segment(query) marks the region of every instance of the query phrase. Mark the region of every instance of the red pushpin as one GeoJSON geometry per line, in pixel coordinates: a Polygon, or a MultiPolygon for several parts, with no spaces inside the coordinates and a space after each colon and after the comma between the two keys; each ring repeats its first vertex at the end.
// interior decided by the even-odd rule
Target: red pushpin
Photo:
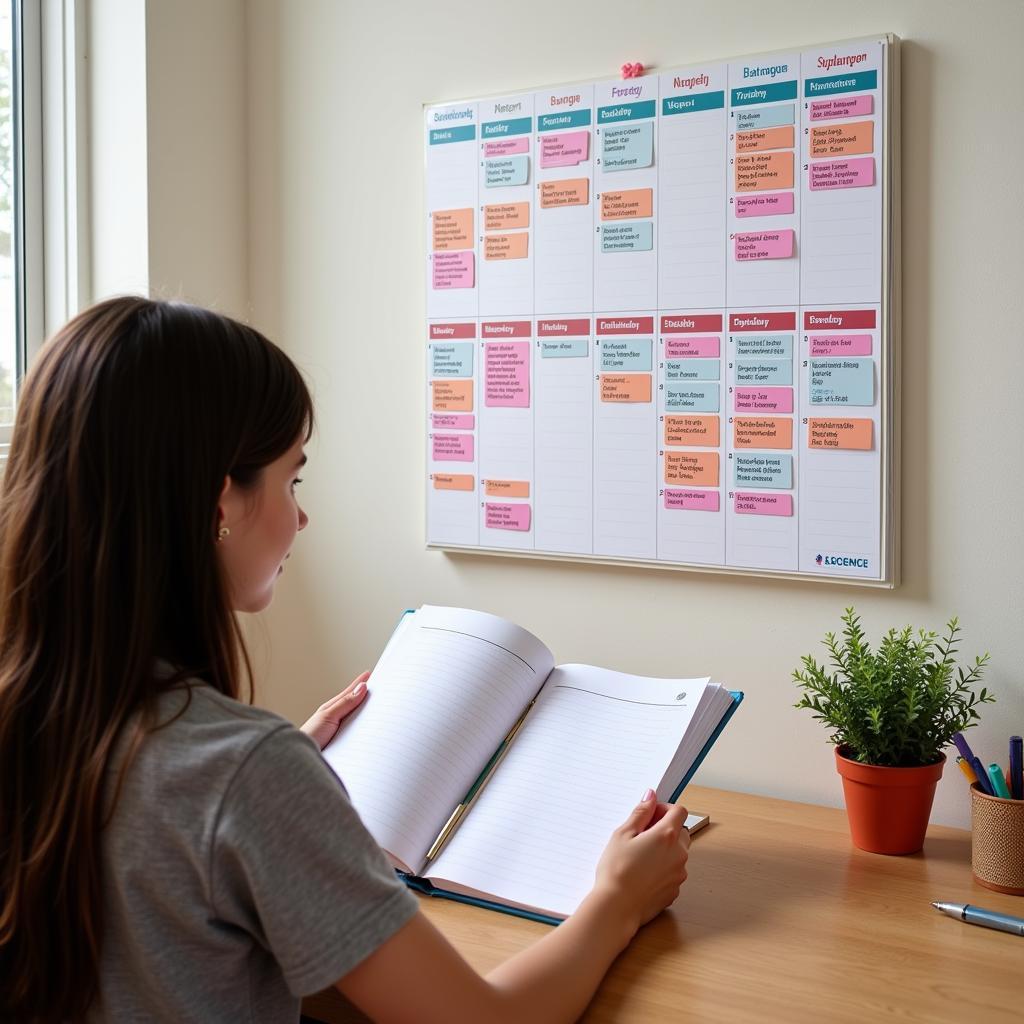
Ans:
{"type": "Polygon", "coordinates": [[[631,63],[627,62],[621,66],[621,73],[622,79],[634,78],[642,76],[644,72],[644,66],[640,63],[631,63]]]}

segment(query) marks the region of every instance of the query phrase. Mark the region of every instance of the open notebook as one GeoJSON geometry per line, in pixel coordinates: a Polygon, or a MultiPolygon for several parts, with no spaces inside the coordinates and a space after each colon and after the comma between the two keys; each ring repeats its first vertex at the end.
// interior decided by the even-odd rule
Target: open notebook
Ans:
{"type": "Polygon", "coordinates": [[[742,697],[704,678],[675,680],[638,677],[580,664],[554,665],[553,655],[541,641],[515,624],[487,613],[427,605],[405,615],[371,674],[369,698],[343,725],[323,756],[343,781],[365,824],[409,884],[423,891],[554,921],[570,915],[593,885],[595,867],[613,829],[623,821],[648,786],[655,786],[659,801],[674,800],[742,697]]]}

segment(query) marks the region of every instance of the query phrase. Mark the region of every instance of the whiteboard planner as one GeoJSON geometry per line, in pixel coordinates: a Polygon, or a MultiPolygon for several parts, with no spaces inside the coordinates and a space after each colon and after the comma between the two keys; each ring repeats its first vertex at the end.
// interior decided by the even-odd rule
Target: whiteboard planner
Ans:
{"type": "Polygon", "coordinates": [[[636,79],[586,82],[424,107],[427,462],[426,530],[429,547],[894,586],[897,581],[898,177],[898,39],[888,35],[752,57],[711,61],[636,79]]]}

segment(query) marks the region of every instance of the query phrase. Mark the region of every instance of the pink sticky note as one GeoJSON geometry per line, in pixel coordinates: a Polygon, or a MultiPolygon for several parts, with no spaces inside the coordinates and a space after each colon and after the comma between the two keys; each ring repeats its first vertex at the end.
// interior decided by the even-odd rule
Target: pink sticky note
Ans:
{"type": "Polygon", "coordinates": [[[816,101],[812,101],[810,105],[810,121],[816,121],[833,118],[869,115],[873,113],[873,98],[870,94],[852,97],[846,96],[838,96],[831,99],[816,101]]]}
{"type": "Polygon", "coordinates": [[[531,523],[531,506],[527,504],[509,504],[485,503],[485,526],[492,529],[498,529],[520,531],[529,531],[531,523]]]}
{"type": "Polygon", "coordinates": [[[734,392],[734,407],[736,411],[750,411],[784,413],[793,413],[793,389],[789,387],[737,388],[734,392]]]}
{"type": "Polygon", "coordinates": [[[692,357],[709,358],[716,358],[720,356],[720,338],[716,336],[698,336],[687,336],[669,337],[665,339],[665,357],[671,359],[692,357]]]}
{"type": "Polygon", "coordinates": [[[433,429],[447,429],[470,430],[475,429],[475,416],[471,414],[432,414],[431,420],[433,429]]]}
{"type": "Polygon", "coordinates": [[[485,406],[492,407],[528,408],[530,404],[530,382],[529,363],[530,341],[509,341],[505,342],[487,342],[485,346],[484,373],[485,395],[485,406]]]}
{"type": "Polygon", "coordinates": [[[873,186],[875,181],[873,156],[851,159],[811,163],[809,170],[809,187],[813,191],[873,186]]]}
{"type": "Polygon", "coordinates": [[[746,196],[736,196],[734,206],[736,218],[744,218],[788,214],[794,213],[794,193],[787,191],[774,193],[764,193],[746,196]]]}
{"type": "Polygon", "coordinates": [[[529,150],[529,138],[523,137],[484,142],[483,156],[486,158],[518,154],[527,154],[529,150]]]}
{"type": "Polygon", "coordinates": [[[838,355],[861,356],[872,355],[872,336],[868,334],[853,334],[849,335],[810,335],[810,356],[827,356],[838,355]]]}
{"type": "Polygon", "coordinates": [[[474,438],[472,434],[433,434],[432,452],[434,461],[449,461],[472,462],[474,458],[474,438]]]}
{"type": "Polygon", "coordinates": [[[787,258],[793,255],[795,232],[792,228],[783,230],[745,233],[736,233],[734,237],[734,256],[737,261],[787,258]]]}
{"type": "Polygon", "coordinates": [[[470,251],[439,251],[432,254],[433,271],[432,278],[432,285],[435,290],[461,288],[473,288],[475,279],[475,268],[474,253],[470,251]]]}
{"type": "Polygon", "coordinates": [[[665,489],[664,494],[664,508],[669,509],[680,509],[715,512],[719,511],[719,492],[715,490],[675,490],[665,489]]]}
{"type": "Polygon", "coordinates": [[[588,159],[590,133],[586,130],[541,136],[540,166],[544,168],[553,167],[572,166],[588,159]]]}
{"type": "Polygon", "coordinates": [[[788,494],[779,494],[736,492],[734,498],[736,513],[745,514],[775,516],[791,516],[793,512],[792,496],[788,494]]]}

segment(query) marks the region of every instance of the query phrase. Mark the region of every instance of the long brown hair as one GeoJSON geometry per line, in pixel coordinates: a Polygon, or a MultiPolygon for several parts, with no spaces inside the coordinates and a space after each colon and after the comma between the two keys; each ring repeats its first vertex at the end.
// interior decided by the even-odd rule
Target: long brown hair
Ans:
{"type": "Polygon", "coordinates": [[[80,1019],[97,993],[102,927],[101,831],[111,808],[109,768],[115,744],[129,736],[138,745],[160,690],[185,677],[198,679],[237,699],[248,662],[215,550],[218,499],[227,475],[245,488],[257,483],[262,468],[282,455],[312,426],[312,399],[289,358],[255,330],[202,308],[121,297],[98,304],[76,317],[45,346],[27,378],[20,398],[0,505],[0,1020],[43,1022],[80,1019]],[[171,665],[175,675],[154,671],[158,659],[171,665]]]}

